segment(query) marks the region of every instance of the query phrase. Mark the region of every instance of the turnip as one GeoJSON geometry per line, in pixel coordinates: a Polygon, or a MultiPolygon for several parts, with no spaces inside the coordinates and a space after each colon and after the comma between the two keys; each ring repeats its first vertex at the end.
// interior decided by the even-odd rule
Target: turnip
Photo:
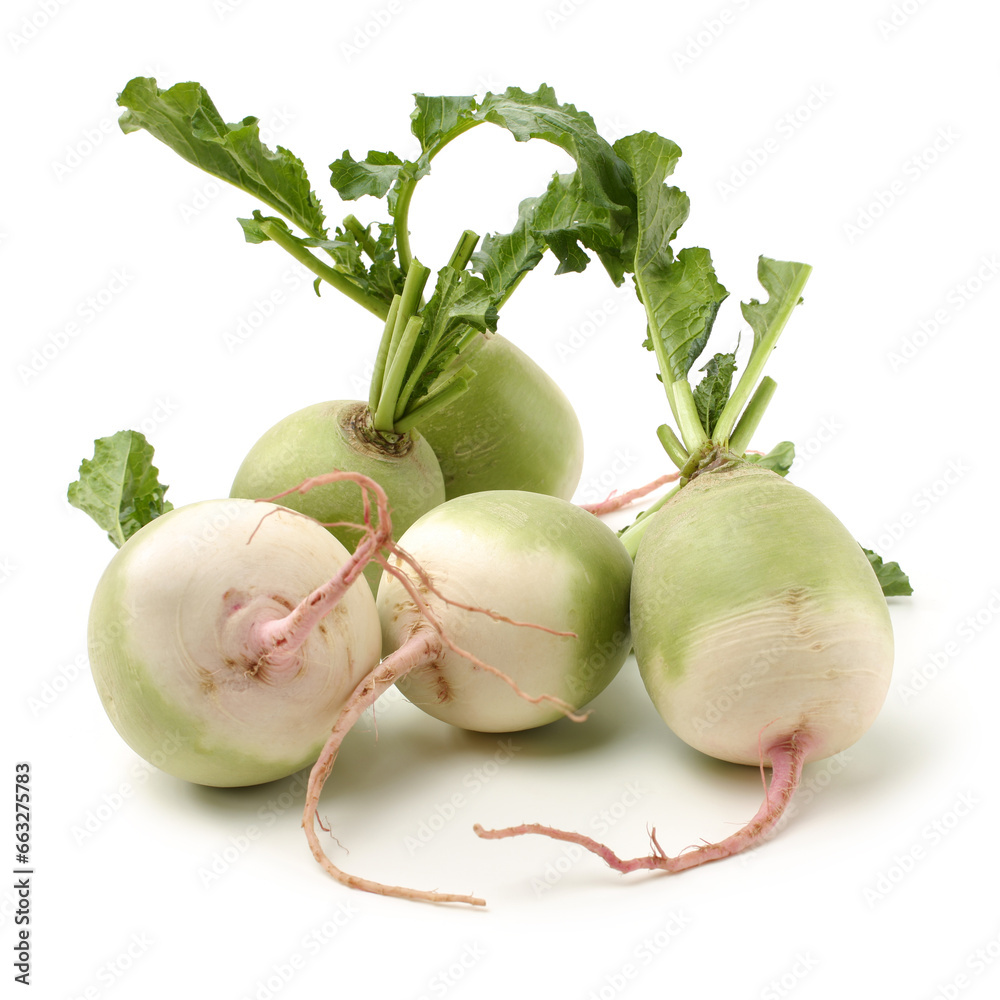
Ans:
{"type": "Polygon", "coordinates": [[[353,555],[312,519],[272,502],[208,501],[170,510],[144,437],[124,431],[95,443],[95,455],[69,490],[70,501],[93,516],[120,549],[100,580],[91,608],[90,649],[93,673],[106,710],[122,736],[139,754],[179,778],[212,785],[250,784],[278,778],[313,762],[303,820],[311,851],[327,871],[347,886],[416,899],[482,904],[477,897],[388,886],[346,874],[328,860],[316,830],[320,793],[348,729],[388,686],[412,678],[408,693],[423,709],[456,725],[487,731],[523,730],[577,714],[617,674],[630,648],[628,610],[632,560],[613,532],[591,515],[558,498],[518,491],[487,492],[457,498],[428,512],[395,545],[386,495],[376,483],[357,473],[332,472],[297,485],[300,494],[346,480],[362,488],[362,537],[353,555]],[[379,616],[370,588],[356,581],[369,559],[384,567],[379,616]],[[385,659],[379,662],[382,632],[387,638],[385,659]],[[372,525],[372,495],[377,503],[377,521],[372,525]]]}
{"type": "MultiPolygon", "coordinates": [[[[478,279],[450,265],[442,269],[436,292],[419,316],[416,312],[429,271],[414,261],[401,294],[395,296],[386,322],[367,401],[334,401],[315,404],[290,415],[268,430],[251,449],[236,472],[230,496],[254,499],[287,494],[286,504],[324,523],[349,548],[356,546],[363,515],[361,495],[351,482],[339,480],[301,494],[291,490],[305,480],[331,469],[347,469],[377,480],[390,499],[396,531],[402,532],[422,513],[445,501],[444,480],[434,451],[413,424],[413,414],[426,413],[466,390],[472,373],[462,362],[467,348],[466,320],[456,321],[451,311],[478,279]]],[[[365,572],[373,592],[381,572],[377,563],[371,563],[365,572]]]]}
{"type": "Polygon", "coordinates": [[[645,686],[662,717],[676,734],[698,750],[724,760],[773,769],[762,806],[746,826],[728,838],[670,857],[652,834],[653,854],[625,861],[589,837],[537,824],[475,832],[487,839],[537,832],[585,846],[621,872],[649,869],[677,871],[729,856],[759,843],[774,828],[796,789],[804,763],[838,753],[858,740],[875,720],[889,687],[894,641],[885,597],[868,557],[837,518],[812,495],[744,456],[747,446],[776,385],[761,372],[810,274],[809,266],[760,258],[758,276],[770,298],[743,304],[742,310],[755,335],[744,373],[731,390],[736,355],[716,355],[706,367],[708,375],[693,392],[687,378],[692,364],[703,349],[726,290],[717,281],[708,252],[695,249],[673,255],[669,242],[688,209],[685,195],[663,183],[680,153],[671,143],[647,132],[616,143],[616,149],[630,164],[637,189],[636,289],[646,309],[649,339],[680,435],[664,424],[657,434],[681,472],[681,485],[647,511],[622,537],[635,557],[631,609],[635,655],[645,686]]]}
{"type": "Polygon", "coordinates": [[[377,598],[386,660],[354,690],[310,776],[304,825],[314,855],[328,873],[345,884],[370,891],[424,900],[482,903],[479,898],[422,892],[356,878],[341,871],[325,854],[315,829],[320,794],[346,732],[367,708],[394,682],[419,708],[448,723],[475,731],[506,732],[542,726],[568,713],[573,717],[611,681],[626,659],[630,646],[628,610],[632,561],[613,532],[593,516],[558,498],[519,491],[492,491],[457,497],[425,514],[404,533],[386,567],[377,598]]]}
{"type": "MultiPolygon", "coordinates": [[[[430,172],[432,159],[462,133],[487,121],[507,129],[518,142],[540,137],[561,147],[577,161],[575,173],[554,175],[543,195],[522,201],[514,231],[486,237],[473,255],[474,243],[454,266],[464,269],[469,262],[485,284],[493,314],[490,324],[470,323],[467,362],[478,375],[475,394],[451,393],[438,408],[420,411],[410,428],[421,432],[439,457],[447,497],[489,489],[522,489],[571,498],[582,468],[582,433],[566,395],[526,355],[496,334],[496,312],[549,248],[559,257],[561,271],[582,271],[589,259],[581,244],[595,251],[617,284],[623,277],[619,232],[633,200],[626,165],[598,134],[590,116],[569,104],[559,104],[549,86],[530,93],[514,88],[482,98],[417,96],[410,129],[421,147],[413,160],[374,150],[359,161],[346,152],[331,164],[331,182],[342,199],[383,198],[390,221],[366,226],[349,214],[330,237],[322,208],[300,160],[282,146],[273,151],[261,143],[256,118],[227,125],[199,83],[181,83],[162,91],[151,78],[135,78],[125,86],[117,102],[127,109],[119,121],[125,133],[144,129],[192,163],[254,196],[281,218],[260,214],[240,220],[249,243],[275,242],[317,275],[316,287],[330,285],[385,321],[414,264],[408,214],[419,180],[430,172]]],[[[272,432],[266,451],[286,432],[293,445],[304,421],[296,417],[272,432]]],[[[301,454],[326,455],[340,446],[336,440],[328,446],[309,443],[301,454]]],[[[294,473],[318,475],[330,467],[295,464],[294,473]]],[[[341,422],[331,418],[328,432],[337,439],[341,422]]],[[[249,484],[236,492],[251,492],[249,484]]]]}
{"type": "MultiPolygon", "coordinates": [[[[254,784],[281,778],[313,763],[350,692],[379,662],[381,642],[377,612],[369,586],[355,581],[384,536],[370,527],[354,555],[316,522],[281,506],[233,499],[203,501],[163,512],[128,535],[102,575],[92,601],[88,633],[91,670],[104,707],[120,735],[142,757],[177,777],[201,784],[223,786],[254,784]]],[[[364,477],[338,473],[339,477],[375,489],[364,477]]]]}

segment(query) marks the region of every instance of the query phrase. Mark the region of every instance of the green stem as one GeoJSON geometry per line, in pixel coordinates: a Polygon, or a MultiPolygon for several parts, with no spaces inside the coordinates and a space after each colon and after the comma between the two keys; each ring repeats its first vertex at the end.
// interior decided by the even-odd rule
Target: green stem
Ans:
{"type": "Polygon", "coordinates": [[[777,388],[777,384],[770,376],[765,376],[758,387],[729,438],[728,446],[733,453],[741,456],[745,453],[758,426],[777,388]]]}
{"type": "Polygon", "coordinates": [[[397,323],[405,324],[420,308],[423,291],[430,274],[430,269],[416,261],[412,261],[412,266],[406,276],[401,294],[401,300],[399,316],[397,323]]]}
{"type": "MultiPolygon", "coordinates": [[[[669,360],[666,354],[664,345],[661,338],[653,333],[651,328],[649,334],[660,374],[660,378],[672,414],[675,421],[679,425],[680,419],[672,393],[672,376],[670,371],[669,360]]],[[[638,286],[638,278],[635,282],[638,286]]]]}
{"type": "Polygon", "coordinates": [[[267,237],[280,246],[313,273],[351,299],[381,318],[385,318],[388,311],[388,302],[367,293],[357,285],[347,276],[319,260],[306,248],[284,227],[269,221],[261,222],[261,230],[267,237]]]}
{"type": "Polygon", "coordinates": [[[367,230],[353,214],[349,214],[343,221],[344,228],[351,233],[361,248],[373,262],[377,257],[377,245],[367,230]]]}
{"type": "MultiPolygon", "coordinates": [[[[419,178],[410,176],[400,185],[393,217],[396,228],[396,240],[400,267],[404,272],[408,272],[413,259],[410,247],[408,227],[408,217],[411,201],[419,178]]],[[[432,161],[445,146],[464,132],[477,125],[482,123],[482,120],[467,120],[460,123],[427,153],[428,162],[432,161]]]]}
{"type": "Polygon", "coordinates": [[[690,454],[699,451],[710,440],[701,422],[690,384],[686,379],[680,379],[669,385],[668,398],[676,418],[681,440],[690,454]]]}
{"type": "Polygon", "coordinates": [[[683,484],[677,486],[658,500],[638,516],[635,522],[623,531],[619,538],[633,560],[634,560],[641,540],[650,523],[650,516],[657,511],[682,488],[683,484]]]}
{"type": "Polygon", "coordinates": [[[760,380],[765,365],[777,341],[793,310],[800,300],[802,291],[811,272],[811,267],[803,266],[799,272],[796,280],[784,294],[781,306],[769,328],[759,342],[754,345],[744,371],[718,419],[713,432],[713,441],[722,444],[727,442],[738,419],[760,380]]]}
{"type": "Polygon", "coordinates": [[[397,294],[393,298],[384,327],[377,354],[369,390],[369,409],[373,414],[377,408],[382,389],[386,362],[389,355],[401,300],[401,296],[397,294]]]}
{"type": "Polygon", "coordinates": [[[462,234],[448,262],[448,266],[452,267],[458,270],[462,270],[466,267],[479,240],[479,235],[471,230],[467,229],[462,234]]]}
{"type": "Polygon", "coordinates": [[[411,314],[406,324],[390,362],[384,380],[377,408],[373,416],[373,427],[383,433],[396,433],[395,412],[398,397],[409,361],[423,324],[422,316],[411,314]]]}
{"type": "Polygon", "coordinates": [[[421,404],[396,421],[395,428],[397,432],[404,433],[410,430],[430,414],[449,404],[468,389],[470,380],[475,374],[471,369],[465,367],[438,389],[424,398],[421,404]]]}
{"type": "Polygon", "coordinates": [[[522,271],[513,282],[511,282],[506,291],[497,303],[497,307],[498,311],[505,304],[524,278],[528,272],[526,271],[522,271]]]}
{"type": "Polygon", "coordinates": [[[671,427],[667,424],[662,424],[657,429],[657,437],[667,454],[678,469],[683,469],[689,458],[689,454],[671,427]]]}

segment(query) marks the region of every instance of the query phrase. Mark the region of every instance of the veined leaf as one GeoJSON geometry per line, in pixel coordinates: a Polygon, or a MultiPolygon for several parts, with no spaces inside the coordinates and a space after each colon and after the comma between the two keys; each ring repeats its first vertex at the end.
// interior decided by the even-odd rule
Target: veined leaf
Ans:
{"type": "Polygon", "coordinates": [[[793,307],[803,300],[797,292],[812,269],[810,265],[794,262],[773,260],[762,256],[759,260],[757,274],[760,283],[768,293],[768,300],[762,304],[757,298],[741,304],[741,312],[754,331],[753,349],[756,350],[778,324],[783,326],[793,307]]]}
{"type": "Polygon", "coordinates": [[[882,558],[873,551],[862,547],[877,577],[884,596],[912,596],[913,589],[907,576],[900,568],[898,562],[884,563],[882,558]]]}
{"type": "Polygon", "coordinates": [[[716,353],[700,370],[707,373],[699,384],[692,390],[699,417],[707,434],[711,436],[716,421],[729,396],[733,375],[736,369],[736,353],[716,353]]]}
{"type": "Polygon", "coordinates": [[[118,104],[127,109],[118,120],[125,133],[144,129],[194,165],[256,197],[313,236],[325,236],[323,209],[318,198],[311,189],[302,161],[280,145],[274,151],[261,143],[257,118],[250,116],[235,124],[226,124],[201,84],[191,82],[178,83],[165,91],[157,87],[155,79],[139,77],[130,81],[118,97],[118,104]]]}
{"type": "Polygon", "coordinates": [[[646,310],[648,335],[645,346],[657,352],[662,378],[672,383],[684,379],[706,344],[719,307],[729,293],[716,278],[709,251],[699,248],[684,249],[675,257],[670,243],[687,217],[689,205],[687,194],[665,183],[682,153],[676,144],[653,133],[641,132],[615,142],[615,151],[630,165],[636,198],[636,234],[633,272],[637,293],[646,310]]]}
{"type": "Polygon", "coordinates": [[[421,150],[426,152],[436,147],[446,138],[458,133],[460,126],[469,127],[475,123],[476,102],[474,96],[428,96],[421,93],[414,94],[416,106],[411,115],[411,131],[420,143],[421,150]]]}
{"type": "Polygon", "coordinates": [[[163,498],[167,488],[158,482],[158,471],[152,463],[154,450],[141,433],[127,430],[95,441],[94,458],[81,462],[78,481],[69,485],[67,496],[70,504],[89,514],[108,535],[114,546],[119,547],[140,528],[172,508],[172,504],[163,498]]]}
{"type": "Polygon", "coordinates": [[[341,158],[330,164],[331,176],[331,183],[341,197],[346,200],[354,200],[366,195],[382,198],[396,182],[404,162],[393,153],[370,151],[365,159],[357,162],[346,149],[341,158]]]}
{"type": "Polygon", "coordinates": [[[746,460],[752,462],[783,476],[787,475],[794,460],[795,453],[794,444],[789,441],[783,441],[774,446],[767,454],[748,453],[744,456],[746,460]]]}

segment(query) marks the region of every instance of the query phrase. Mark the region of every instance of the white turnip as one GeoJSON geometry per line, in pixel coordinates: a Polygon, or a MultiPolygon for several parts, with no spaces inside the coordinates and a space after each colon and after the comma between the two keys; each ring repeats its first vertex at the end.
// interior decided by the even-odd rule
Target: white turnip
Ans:
{"type": "Polygon", "coordinates": [[[92,673],[106,711],[120,734],[139,755],[184,780],[216,786],[248,785],[278,779],[314,762],[348,694],[379,662],[381,642],[374,600],[366,584],[352,585],[368,560],[374,534],[352,555],[332,535],[310,519],[277,505],[232,499],[197,502],[162,514],[130,537],[112,559],[98,583],[92,604],[88,640],[92,673]]]}

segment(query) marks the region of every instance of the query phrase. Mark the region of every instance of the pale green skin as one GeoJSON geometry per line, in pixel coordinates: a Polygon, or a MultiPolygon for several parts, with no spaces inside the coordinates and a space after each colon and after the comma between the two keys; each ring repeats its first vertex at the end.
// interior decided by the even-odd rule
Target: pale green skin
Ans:
{"type": "Polygon", "coordinates": [[[359,579],[311,633],[291,667],[277,672],[247,660],[245,641],[249,622],[281,618],[288,610],[333,576],[350,554],[329,532],[285,508],[239,500],[212,500],[185,506],[162,515],[133,535],[115,555],[97,585],[90,612],[88,643],[91,670],[103,704],[115,728],[136,753],[164,771],[191,782],[215,786],[252,785],[284,777],[314,763],[349,693],[380,660],[380,629],[370,588],[359,579]]]}
{"type": "Polygon", "coordinates": [[[524,490],[571,499],[579,483],[583,462],[583,436],[579,421],[567,397],[538,365],[506,339],[495,335],[468,356],[466,363],[477,372],[468,390],[447,406],[426,418],[417,425],[434,449],[442,469],[447,498],[480,491],[503,489],[524,490]]]}
{"type": "MultiPolygon", "coordinates": [[[[561,636],[492,619],[485,615],[448,605],[421,586],[420,591],[454,643],[511,677],[529,696],[554,695],[578,710],[599,694],[619,671],[631,648],[628,615],[631,560],[615,533],[594,516],[559,498],[518,491],[489,491],[456,498],[420,518],[399,541],[402,548],[416,558],[441,593],[454,600],[575,636],[561,636]]],[[[563,711],[547,702],[533,704],[518,696],[508,684],[449,649],[432,665],[418,668],[396,683],[408,699],[433,717],[462,728],[485,732],[508,732],[538,727],[562,717],[563,711]]],[[[385,653],[389,654],[426,623],[399,581],[384,573],[377,597],[385,653]]]]}
{"type": "Polygon", "coordinates": [[[893,638],[886,601],[866,555],[842,523],[812,495],[768,470],[745,466],[698,475],[655,514],[639,546],[635,562],[631,603],[635,655],[648,693],[669,727],[688,744],[713,757],[739,763],[760,764],[763,750],[797,731],[808,733],[815,742],[806,759],[821,759],[848,748],[868,730],[884,702],[893,666],[893,638]]]}
{"type": "MultiPolygon", "coordinates": [[[[359,419],[365,404],[352,401],[332,401],[311,405],[292,414],[269,429],[250,450],[236,474],[229,496],[253,499],[273,497],[311,477],[340,469],[364,474],[379,484],[388,496],[394,537],[398,538],[421,514],[445,501],[444,479],[430,444],[416,431],[396,442],[371,443],[350,428],[359,419]]],[[[283,497],[280,503],[323,522],[364,522],[362,493],[356,482],[341,481],[283,497]]],[[[354,528],[336,527],[328,529],[347,547],[353,551],[361,534],[354,528]]],[[[382,569],[373,561],[364,572],[374,594],[382,569]]]]}

